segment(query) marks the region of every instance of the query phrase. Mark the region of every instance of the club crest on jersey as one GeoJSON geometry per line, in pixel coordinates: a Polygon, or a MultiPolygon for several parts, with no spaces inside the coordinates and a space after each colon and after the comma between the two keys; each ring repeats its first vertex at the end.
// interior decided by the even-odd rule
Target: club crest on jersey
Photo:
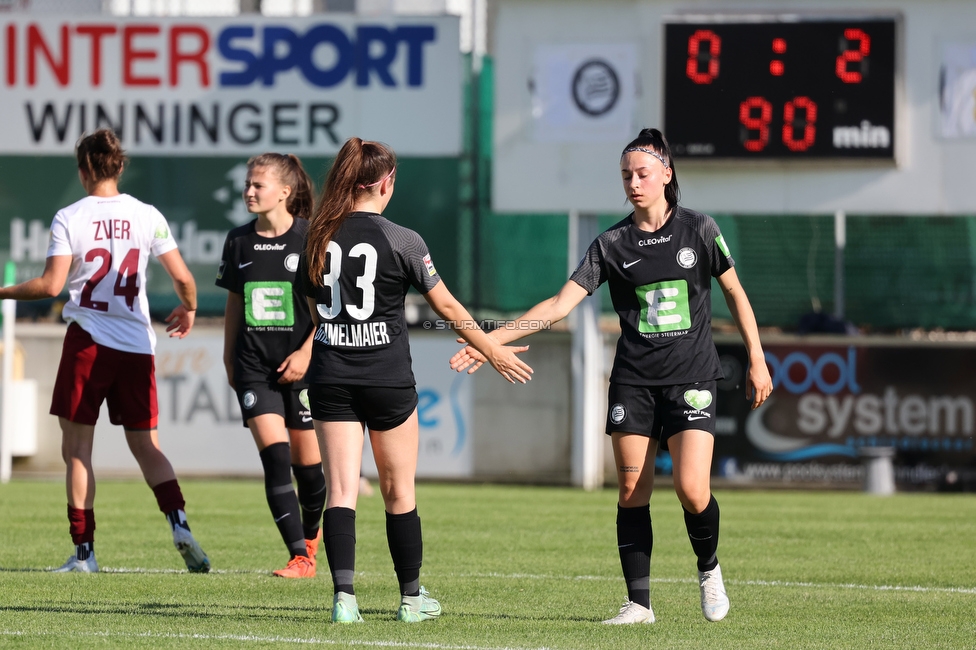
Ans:
{"type": "Polygon", "coordinates": [[[294,273],[297,270],[299,262],[299,254],[293,253],[286,256],[284,260],[284,265],[287,271],[294,273]]]}
{"type": "Polygon", "coordinates": [[[431,256],[428,254],[423,257],[424,264],[429,276],[432,276],[436,274],[436,270],[432,262],[431,256]]]}
{"type": "Polygon", "coordinates": [[[695,266],[697,262],[697,254],[691,247],[683,247],[678,253],[676,257],[676,261],[682,268],[689,269],[695,266]]]}
{"type": "Polygon", "coordinates": [[[610,419],[613,424],[619,424],[623,422],[626,418],[626,410],[624,406],[620,403],[616,403],[611,407],[610,412],[610,419]]]}

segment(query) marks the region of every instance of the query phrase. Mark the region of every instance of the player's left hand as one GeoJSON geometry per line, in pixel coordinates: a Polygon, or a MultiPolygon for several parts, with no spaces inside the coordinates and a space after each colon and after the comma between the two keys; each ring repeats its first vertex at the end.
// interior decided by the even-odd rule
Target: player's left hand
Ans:
{"type": "Polygon", "coordinates": [[[195,320],[195,311],[188,311],[184,305],[180,304],[175,308],[165,320],[168,325],[166,330],[171,338],[174,337],[183,338],[188,335],[192,328],[195,320]]]}
{"type": "MultiPolygon", "coordinates": [[[[472,374],[478,370],[488,359],[471,345],[464,345],[466,346],[450,358],[450,367],[457,372],[461,372],[467,369],[467,374],[472,374]]],[[[463,344],[467,342],[462,338],[458,338],[456,341],[463,344]]]]}
{"type": "Polygon", "coordinates": [[[764,403],[771,393],[773,388],[771,377],[764,359],[762,359],[758,362],[750,362],[746,386],[746,399],[753,399],[752,410],[756,409],[764,403]]]}
{"type": "Polygon", "coordinates": [[[278,380],[278,384],[286,384],[301,380],[306,374],[310,360],[310,355],[300,348],[294,352],[284,360],[277,370],[281,375],[278,380]]]}

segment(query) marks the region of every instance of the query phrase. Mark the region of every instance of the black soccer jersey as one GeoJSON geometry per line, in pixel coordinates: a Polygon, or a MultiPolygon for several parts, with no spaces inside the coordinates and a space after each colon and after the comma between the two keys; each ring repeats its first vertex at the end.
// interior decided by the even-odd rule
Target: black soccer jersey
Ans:
{"type": "Polygon", "coordinates": [[[310,383],[388,386],[415,386],[404,308],[404,298],[411,285],[423,294],[429,292],[440,280],[423,239],[415,232],[395,224],[375,213],[355,212],[348,216],[328,245],[322,287],[315,285],[308,278],[306,258],[303,254],[297,281],[305,295],[314,298],[319,325],[314,338],[312,358],[306,380],[310,383]]]}
{"type": "MultiPolygon", "coordinates": [[[[312,326],[307,303],[303,294],[296,290],[294,282],[308,226],[307,220],[296,218],[288,232],[276,238],[262,237],[255,232],[256,220],[230,231],[226,239],[216,281],[216,285],[243,296],[245,321],[237,339],[234,372],[235,381],[245,383],[251,381],[276,381],[281,376],[276,370],[288,355],[300,348],[311,332],[312,326]]],[[[306,386],[303,382],[294,382],[293,387],[300,388],[306,386]]]]}
{"type": "Polygon", "coordinates": [[[734,262],[715,221],[707,215],[680,207],[663,227],[654,232],[642,231],[635,226],[631,215],[604,232],[593,242],[570,278],[591,294],[604,282],[608,283],[613,306],[619,317],[621,330],[610,380],[616,383],[636,385],[677,385],[721,378],[723,374],[711,336],[711,277],[721,275],[733,266],[734,262]]]}

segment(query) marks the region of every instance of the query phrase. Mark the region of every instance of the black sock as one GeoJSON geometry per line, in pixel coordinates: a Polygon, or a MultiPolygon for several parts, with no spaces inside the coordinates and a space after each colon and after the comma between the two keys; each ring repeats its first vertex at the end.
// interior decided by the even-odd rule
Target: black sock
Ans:
{"type": "Polygon", "coordinates": [[[686,527],[691,544],[698,559],[698,571],[710,571],[718,565],[717,550],[719,535],[719,526],[720,512],[716,499],[712,495],[709,502],[703,511],[696,515],[684,510],[684,516],[686,527]]]}
{"type": "Polygon", "coordinates": [[[419,594],[419,577],[423,556],[423,545],[421,523],[416,507],[410,512],[397,515],[386,513],[386,527],[389,547],[400,586],[401,594],[415,596],[419,594]]]}
{"type": "Polygon", "coordinates": [[[307,552],[301,523],[299,503],[291,480],[290,457],[290,448],[288,443],[275,443],[262,450],[259,455],[264,468],[266,495],[271,512],[284,542],[291,556],[307,556],[307,552]]]}
{"type": "Polygon", "coordinates": [[[76,558],[83,561],[86,560],[94,553],[93,548],[93,542],[84,542],[86,543],[76,544],[76,558]]]}
{"type": "Polygon", "coordinates": [[[322,464],[318,463],[306,466],[292,465],[292,471],[295,477],[297,485],[298,499],[301,506],[302,522],[305,540],[314,540],[318,535],[322,513],[326,499],[326,486],[322,464]]]}
{"type": "Polygon", "coordinates": [[[627,586],[629,600],[650,609],[649,585],[650,561],[653,539],[649,505],[627,508],[618,505],[616,522],[618,546],[618,551],[624,576],[627,586]]]}
{"type": "Polygon", "coordinates": [[[337,507],[325,509],[323,521],[324,535],[324,545],[334,584],[334,593],[344,592],[355,596],[353,585],[355,567],[356,543],[356,511],[348,508],[337,507]]]}

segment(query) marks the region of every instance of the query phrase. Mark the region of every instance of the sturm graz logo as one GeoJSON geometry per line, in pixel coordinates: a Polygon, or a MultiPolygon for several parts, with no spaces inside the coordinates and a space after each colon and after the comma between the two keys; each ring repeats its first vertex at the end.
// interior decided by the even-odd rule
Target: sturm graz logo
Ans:
{"type": "Polygon", "coordinates": [[[256,404],[257,398],[256,394],[252,391],[249,390],[244,393],[242,401],[244,409],[250,409],[256,404]]]}
{"type": "Polygon", "coordinates": [[[626,411],[624,406],[620,403],[616,403],[611,407],[610,412],[610,419],[613,424],[619,424],[625,420],[626,416],[626,411]]]}
{"type": "Polygon", "coordinates": [[[572,87],[572,94],[574,102],[579,109],[590,116],[600,116],[610,111],[616,104],[620,94],[620,85],[618,77],[612,66],[603,60],[593,59],[584,62],[577,70],[573,78],[572,87]]]}

